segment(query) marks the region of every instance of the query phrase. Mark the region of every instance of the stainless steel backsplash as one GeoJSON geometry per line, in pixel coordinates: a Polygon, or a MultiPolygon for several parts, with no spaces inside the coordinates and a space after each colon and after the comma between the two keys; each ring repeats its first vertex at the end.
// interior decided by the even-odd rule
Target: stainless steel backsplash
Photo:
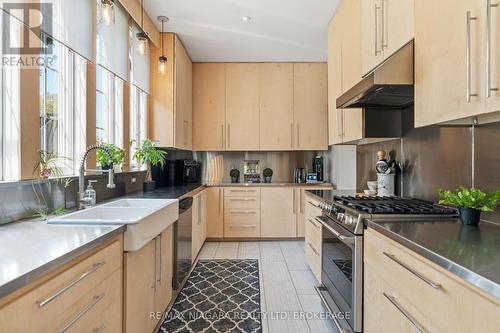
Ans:
{"type": "MultiPolygon", "coordinates": [[[[398,180],[398,194],[436,201],[438,197],[437,192],[438,188],[454,189],[460,186],[470,187],[474,186],[485,191],[491,191],[500,190],[500,123],[494,123],[474,127],[429,127],[410,130],[400,139],[365,145],[358,146],[357,157],[357,189],[365,189],[367,180],[376,180],[375,164],[377,160],[376,154],[378,150],[382,149],[394,155],[396,160],[402,164],[402,173],[398,180]]],[[[483,219],[500,223],[500,208],[495,213],[483,214],[483,219]]]]}
{"type": "MultiPolygon", "coordinates": [[[[240,181],[243,181],[243,165],[245,160],[260,160],[261,173],[264,168],[270,168],[274,170],[273,178],[273,182],[293,182],[293,173],[296,168],[304,168],[310,172],[313,166],[313,158],[318,154],[326,156],[326,152],[303,151],[291,152],[200,152],[194,153],[196,160],[202,163],[202,176],[204,182],[213,180],[213,174],[216,173],[221,176],[216,177],[215,181],[222,182],[231,182],[229,174],[232,168],[240,169],[241,174],[240,181]],[[213,171],[215,165],[220,165],[218,172],[213,171]],[[214,163],[214,159],[220,161],[220,164],[214,163]]],[[[328,169],[325,169],[325,177],[329,177],[328,169]]]]}

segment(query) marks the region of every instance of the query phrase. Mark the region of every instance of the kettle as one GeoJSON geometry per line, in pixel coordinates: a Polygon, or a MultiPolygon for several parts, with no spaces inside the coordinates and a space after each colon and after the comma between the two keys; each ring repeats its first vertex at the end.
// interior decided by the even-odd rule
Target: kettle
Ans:
{"type": "Polygon", "coordinates": [[[296,168],[294,172],[294,182],[297,183],[305,183],[306,181],[306,173],[304,168],[296,168]]]}

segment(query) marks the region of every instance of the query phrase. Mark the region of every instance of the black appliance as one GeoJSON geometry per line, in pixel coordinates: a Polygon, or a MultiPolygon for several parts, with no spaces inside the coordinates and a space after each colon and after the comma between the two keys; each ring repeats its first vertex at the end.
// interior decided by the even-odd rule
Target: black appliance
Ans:
{"type": "Polygon", "coordinates": [[[180,289],[186,280],[192,264],[192,212],[193,198],[189,197],[179,201],[179,220],[174,225],[174,246],[173,289],[176,290],[180,289]]]}
{"type": "Polygon", "coordinates": [[[313,172],[315,172],[317,176],[317,182],[324,182],[325,180],[324,174],[325,164],[325,158],[322,156],[316,156],[313,161],[313,172]]]}
{"type": "Polygon", "coordinates": [[[350,196],[337,196],[335,191],[311,191],[322,199],[319,208],[322,208],[322,215],[315,218],[322,226],[322,284],[316,288],[324,304],[334,316],[335,325],[343,332],[362,332],[363,290],[363,234],[366,221],[416,221],[431,218],[437,221],[457,216],[457,210],[434,204],[430,202],[411,198],[391,197],[359,197],[354,195],[350,196]]]}
{"type": "Polygon", "coordinates": [[[194,160],[190,160],[182,159],[175,161],[175,183],[177,184],[200,183],[200,164],[194,160]]]}

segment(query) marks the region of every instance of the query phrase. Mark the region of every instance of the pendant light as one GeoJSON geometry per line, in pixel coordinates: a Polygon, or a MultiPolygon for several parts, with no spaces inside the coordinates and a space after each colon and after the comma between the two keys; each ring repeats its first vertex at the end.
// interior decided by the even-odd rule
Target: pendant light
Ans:
{"type": "Polygon", "coordinates": [[[138,50],[141,55],[145,55],[147,52],[149,41],[148,35],[144,32],[144,0],[141,0],[141,32],[137,33],[136,38],[137,36],[138,44],[138,50]]]}
{"type": "Polygon", "coordinates": [[[160,38],[161,38],[161,56],[159,57],[158,64],[158,73],[161,74],[165,74],[167,70],[167,65],[168,59],[164,54],[164,35],[163,37],[164,31],[164,24],[169,21],[169,18],[165,16],[159,16],[158,19],[161,23],[162,26],[160,38]]]}
{"type": "Polygon", "coordinates": [[[115,15],[114,0],[100,0],[100,14],[101,22],[108,26],[113,25],[115,22],[115,15]]]}

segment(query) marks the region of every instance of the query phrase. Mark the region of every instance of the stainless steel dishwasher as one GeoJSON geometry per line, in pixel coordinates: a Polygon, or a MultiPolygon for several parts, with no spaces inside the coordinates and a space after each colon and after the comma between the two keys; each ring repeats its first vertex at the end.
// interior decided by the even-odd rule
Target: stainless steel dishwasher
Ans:
{"type": "Polygon", "coordinates": [[[192,210],[193,200],[192,196],[184,199],[179,202],[179,220],[174,225],[174,248],[173,287],[176,291],[182,286],[190,271],[192,262],[192,210]]]}

